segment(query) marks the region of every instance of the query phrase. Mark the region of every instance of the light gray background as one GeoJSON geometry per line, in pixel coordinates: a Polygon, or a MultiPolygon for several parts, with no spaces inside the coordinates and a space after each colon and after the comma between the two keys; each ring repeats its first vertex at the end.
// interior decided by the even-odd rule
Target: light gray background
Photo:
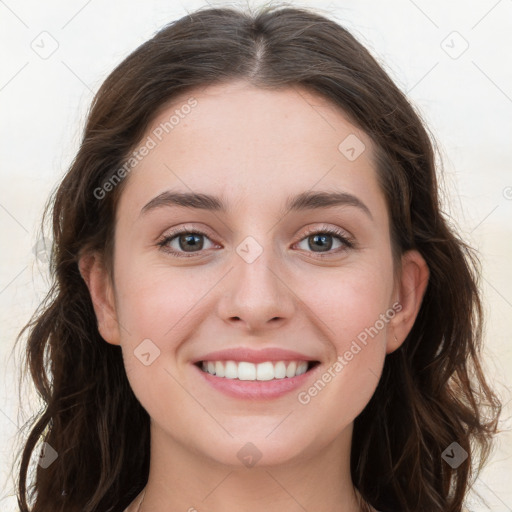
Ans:
{"type": "MultiPolygon", "coordinates": [[[[510,342],[512,308],[511,221],[512,205],[512,67],[509,54],[512,47],[512,0],[453,1],[391,0],[384,2],[342,0],[331,2],[289,2],[295,5],[316,7],[346,26],[373,53],[414,103],[439,142],[444,162],[445,209],[466,240],[480,251],[484,269],[482,282],[487,316],[486,331],[486,368],[505,405],[501,427],[491,460],[474,487],[489,506],[484,505],[476,493],[471,494],[466,507],[473,512],[512,512],[512,436],[510,432],[512,352],[510,342]]],[[[202,2],[121,0],[45,1],[0,0],[0,25],[1,55],[0,92],[2,157],[0,167],[0,264],[0,510],[16,511],[11,468],[14,452],[22,447],[17,432],[39,406],[30,386],[23,386],[23,403],[18,400],[19,353],[12,353],[14,339],[43,296],[48,283],[38,227],[44,203],[76,153],[87,109],[101,82],[121,60],[164,25],[206,3],[202,2]]],[[[249,3],[254,7],[262,3],[256,0],[249,3]]]]}

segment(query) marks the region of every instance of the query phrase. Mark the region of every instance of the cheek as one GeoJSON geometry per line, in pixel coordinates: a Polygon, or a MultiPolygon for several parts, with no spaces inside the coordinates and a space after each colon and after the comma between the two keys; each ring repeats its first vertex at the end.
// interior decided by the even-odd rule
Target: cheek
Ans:
{"type": "Polygon", "coordinates": [[[376,326],[378,331],[385,332],[388,322],[382,323],[383,316],[389,311],[393,285],[391,264],[386,262],[369,261],[322,275],[316,274],[315,286],[304,287],[304,297],[307,297],[307,303],[325,327],[325,331],[334,346],[340,351],[344,351],[351,340],[358,338],[364,341],[364,333],[370,330],[377,336],[372,328],[376,326]]]}
{"type": "Polygon", "coordinates": [[[194,310],[200,299],[214,284],[211,273],[197,267],[184,268],[171,268],[164,263],[145,262],[144,258],[137,259],[131,256],[124,257],[120,256],[116,263],[116,287],[118,319],[134,337],[153,337],[157,343],[163,343],[164,339],[170,340],[170,332],[182,330],[182,321],[188,322],[190,318],[194,316],[194,310]]]}
{"type": "Polygon", "coordinates": [[[121,341],[125,370],[133,392],[152,416],[168,423],[173,423],[173,419],[169,417],[169,411],[176,411],[188,404],[189,398],[178,383],[182,380],[181,369],[176,366],[177,351],[180,345],[195,329],[200,321],[197,315],[200,310],[197,306],[200,298],[207,292],[208,284],[204,277],[185,271],[162,266],[139,265],[137,261],[119,257],[116,273],[117,316],[121,326],[121,341]]]}
{"type": "Polygon", "coordinates": [[[373,394],[378,383],[386,354],[386,340],[390,320],[395,316],[395,311],[390,305],[392,286],[392,274],[389,265],[375,263],[355,268],[315,281],[314,294],[309,293],[308,305],[314,313],[317,319],[316,324],[322,326],[322,336],[328,340],[331,357],[329,363],[312,387],[305,389],[299,399],[302,404],[316,402],[316,407],[330,409],[323,412],[331,415],[336,411],[335,416],[340,422],[355,418],[362,410],[373,394]]]}

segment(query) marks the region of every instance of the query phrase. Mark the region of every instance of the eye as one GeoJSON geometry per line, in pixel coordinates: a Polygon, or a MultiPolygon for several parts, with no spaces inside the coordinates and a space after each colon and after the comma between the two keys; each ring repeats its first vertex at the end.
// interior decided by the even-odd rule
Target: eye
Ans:
{"type": "MultiPolygon", "coordinates": [[[[200,230],[185,227],[178,230],[165,234],[157,244],[164,251],[176,257],[191,257],[197,255],[203,251],[216,245],[209,238],[208,234],[200,230]],[[211,247],[205,247],[204,238],[209,241],[211,247]]],[[[312,250],[321,258],[342,252],[347,249],[354,247],[354,242],[344,231],[338,228],[327,227],[320,229],[311,229],[305,233],[306,235],[297,245],[306,243],[308,247],[300,249],[307,250],[312,248],[320,250],[312,250]],[[334,244],[332,238],[338,239],[338,250],[332,251],[334,244]],[[329,253],[325,255],[322,253],[329,253]]]]}
{"type": "MultiPolygon", "coordinates": [[[[208,238],[207,234],[199,230],[182,229],[167,234],[156,244],[166,252],[178,257],[190,257],[195,255],[208,247],[204,248],[204,237],[208,238]]],[[[214,244],[210,241],[213,247],[214,244]]]]}
{"type": "Polygon", "coordinates": [[[306,233],[306,237],[301,240],[299,244],[303,243],[307,244],[306,250],[309,248],[315,248],[319,249],[318,251],[314,250],[311,252],[318,253],[319,257],[325,257],[323,253],[329,253],[328,255],[340,253],[347,249],[354,247],[354,242],[350,238],[346,232],[338,228],[327,227],[322,229],[314,229],[310,230],[306,233]],[[330,251],[333,247],[333,238],[338,239],[339,242],[338,251],[330,251]]]}

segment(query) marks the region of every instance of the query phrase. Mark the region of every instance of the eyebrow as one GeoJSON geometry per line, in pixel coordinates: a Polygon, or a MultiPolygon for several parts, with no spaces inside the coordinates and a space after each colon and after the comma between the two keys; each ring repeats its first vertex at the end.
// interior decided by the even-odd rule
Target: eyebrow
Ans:
{"type": "MultiPolygon", "coordinates": [[[[360,209],[373,220],[373,217],[368,207],[356,196],[345,192],[330,192],[326,191],[314,192],[308,191],[287,198],[284,210],[297,211],[328,208],[338,206],[352,206],[360,209]]],[[[214,211],[224,213],[228,211],[228,206],[221,198],[207,194],[185,192],[165,191],[148,202],[141,210],[141,215],[158,208],[166,206],[171,206],[214,211]]]]}

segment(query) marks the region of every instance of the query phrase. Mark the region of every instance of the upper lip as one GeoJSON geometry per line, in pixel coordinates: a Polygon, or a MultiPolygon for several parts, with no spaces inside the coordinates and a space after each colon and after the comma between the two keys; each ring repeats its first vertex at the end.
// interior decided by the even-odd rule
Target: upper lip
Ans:
{"type": "Polygon", "coordinates": [[[260,363],[270,361],[316,361],[316,359],[301,353],[280,348],[270,348],[255,350],[248,348],[239,347],[211,352],[193,360],[193,364],[203,361],[223,361],[221,360],[243,361],[255,363],[260,363]]]}

